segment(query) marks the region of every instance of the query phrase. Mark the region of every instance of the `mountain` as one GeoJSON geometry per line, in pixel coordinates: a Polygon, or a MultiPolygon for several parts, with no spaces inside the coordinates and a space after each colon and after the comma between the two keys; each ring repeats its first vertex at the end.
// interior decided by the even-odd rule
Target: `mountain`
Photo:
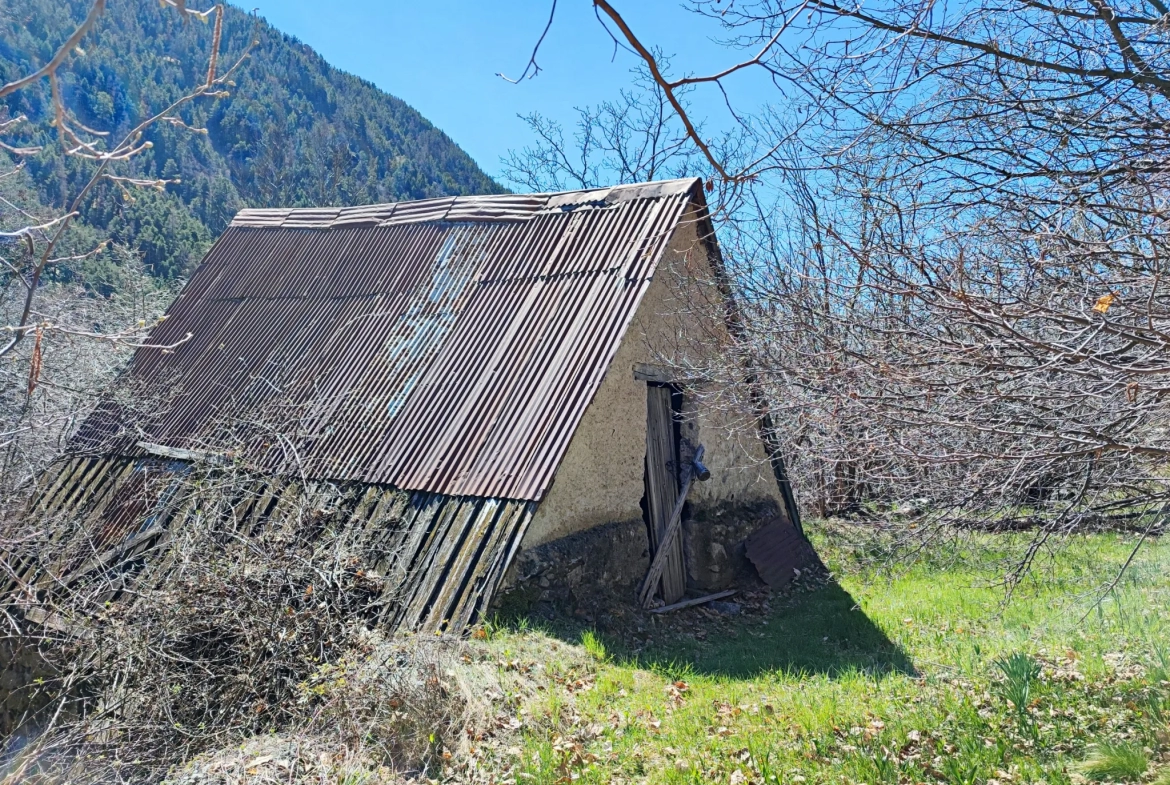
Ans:
{"type": "MultiPolygon", "coordinates": [[[[252,39],[257,41],[225,98],[200,100],[181,111],[182,122],[199,132],[174,124],[156,124],[144,137],[154,145],[143,155],[119,166],[118,175],[182,180],[161,192],[106,182],[95,190],[81,217],[94,232],[136,249],[154,275],[171,279],[187,273],[238,209],[247,206],[334,206],[503,191],[448,137],[401,100],[356,77],[333,68],[307,45],[230,5],[224,19],[219,72],[233,64],[252,39]]],[[[61,73],[62,94],[79,122],[119,137],[205,79],[212,40],[211,25],[162,6],[155,0],[114,0],[61,73]]],[[[90,0],[0,0],[0,82],[6,83],[44,64],[88,12],[90,0]]],[[[60,208],[84,183],[92,166],[64,155],[50,125],[52,110],[48,82],[0,99],[0,116],[26,114],[31,120],[23,134],[5,136],[7,144],[44,145],[44,151],[27,159],[26,180],[39,206],[60,208]]]]}

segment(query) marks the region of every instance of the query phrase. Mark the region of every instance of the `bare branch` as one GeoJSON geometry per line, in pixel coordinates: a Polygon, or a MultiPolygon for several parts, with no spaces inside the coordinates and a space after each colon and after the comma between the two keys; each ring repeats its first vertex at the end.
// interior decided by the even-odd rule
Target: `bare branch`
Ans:
{"type": "Polygon", "coordinates": [[[540,73],[541,69],[537,62],[537,56],[541,46],[553,24],[556,12],[557,0],[552,0],[550,12],[548,20],[542,32],[535,45],[529,60],[524,70],[518,78],[514,80],[509,78],[502,73],[497,72],[497,76],[512,84],[517,84],[528,78],[534,78],[540,73]]]}
{"type": "Polygon", "coordinates": [[[69,55],[71,51],[75,49],[105,10],[106,0],[94,0],[86,18],[44,66],[31,74],[0,87],[0,98],[2,98],[55,73],[69,55]]]}

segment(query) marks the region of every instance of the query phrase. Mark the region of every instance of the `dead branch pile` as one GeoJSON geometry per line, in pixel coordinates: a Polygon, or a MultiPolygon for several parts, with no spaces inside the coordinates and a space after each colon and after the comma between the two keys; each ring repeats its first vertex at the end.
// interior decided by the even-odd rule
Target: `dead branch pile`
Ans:
{"type": "Polygon", "coordinates": [[[74,578],[68,569],[71,543],[95,541],[96,533],[77,533],[87,522],[31,521],[8,537],[5,568],[32,551],[52,580],[38,590],[29,586],[7,605],[3,644],[7,684],[21,686],[7,695],[11,745],[6,763],[11,782],[37,772],[55,782],[157,782],[168,772],[202,754],[235,747],[252,737],[279,734],[326,736],[338,756],[357,756],[390,772],[427,771],[458,741],[468,707],[476,704],[469,689],[453,689],[445,673],[457,656],[456,644],[440,641],[388,642],[371,630],[391,599],[360,567],[361,556],[318,510],[287,510],[278,523],[250,532],[235,518],[249,503],[247,474],[219,470],[193,473],[186,480],[196,513],[185,517],[164,547],[74,578]],[[72,523],[74,537],[61,539],[72,523]]]}

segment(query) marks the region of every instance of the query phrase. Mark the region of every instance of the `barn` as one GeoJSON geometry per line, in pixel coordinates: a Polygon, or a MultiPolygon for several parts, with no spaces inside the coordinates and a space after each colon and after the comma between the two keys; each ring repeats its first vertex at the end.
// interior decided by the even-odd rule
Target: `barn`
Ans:
{"type": "MultiPolygon", "coordinates": [[[[779,456],[768,448],[772,425],[758,399],[754,413],[713,405],[701,370],[735,333],[737,321],[699,179],[684,179],[561,193],[456,197],[348,208],[244,209],[219,238],[111,393],[73,438],[68,456],[46,474],[32,504],[36,514],[71,523],[61,537],[79,540],[74,556],[52,572],[58,586],[98,572],[111,576],[110,597],[116,599],[194,513],[182,481],[191,471],[246,466],[255,487],[231,512],[256,531],[306,507],[351,531],[369,555],[369,570],[394,597],[381,621],[388,627],[439,632],[465,629],[505,592],[572,595],[599,588],[660,604],[724,588],[745,568],[745,542],[755,535],[763,574],[807,551],[779,456]]],[[[13,577],[29,597],[44,565],[13,577]]]]}

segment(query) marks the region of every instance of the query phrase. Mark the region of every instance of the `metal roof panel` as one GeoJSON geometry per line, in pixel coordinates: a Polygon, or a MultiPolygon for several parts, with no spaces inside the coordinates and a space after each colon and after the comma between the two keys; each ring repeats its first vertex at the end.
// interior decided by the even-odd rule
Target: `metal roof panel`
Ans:
{"type": "Polygon", "coordinates": [[[242,212],[212,249],[149,342],[176,342],[190,332],[191,338],[169,354],[139,349],[124,380],[151,403],[135,416],[120,407],[103,407],[89,432],[109,434],[111,418],[121,417],[124,436],[103,449],[132,455],[139,440],[178,449],[213,449],[223,441],[264,471],[390,485],[407,491],[539,501],[544,493],[635,312],[666,246],[698,186],[696,179],[570,193],[447,198],[358,208],[242,212]]]}

